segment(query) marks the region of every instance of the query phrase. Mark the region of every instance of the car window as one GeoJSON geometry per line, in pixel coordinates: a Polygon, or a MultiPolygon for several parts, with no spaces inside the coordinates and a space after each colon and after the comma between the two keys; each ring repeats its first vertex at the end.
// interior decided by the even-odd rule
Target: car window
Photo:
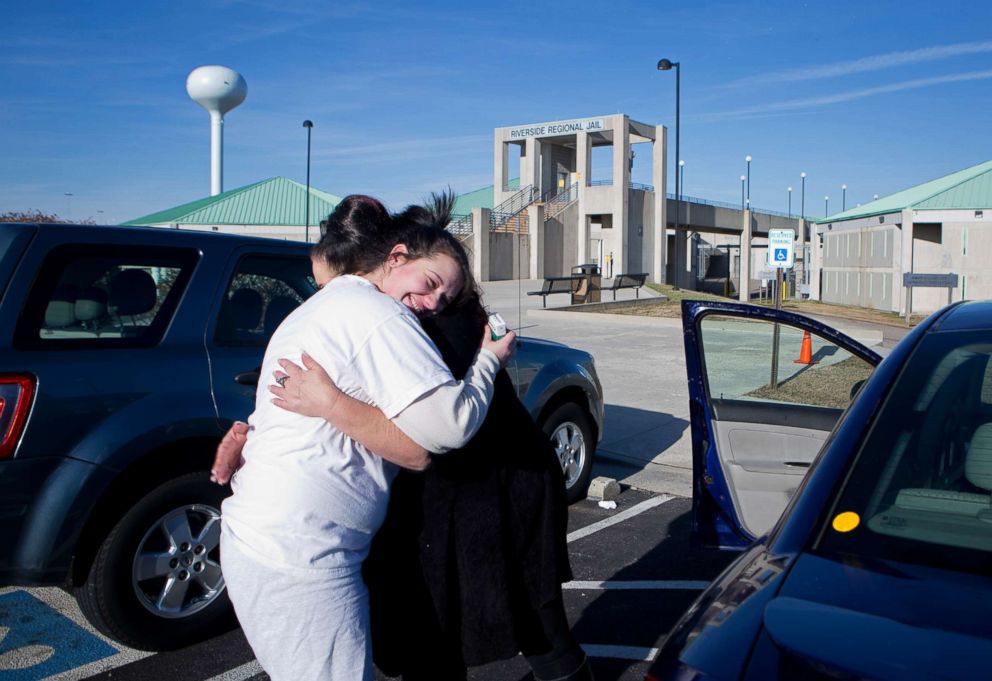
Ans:
{"type": "Polygon", "coordinates": [[[196,251],[183,249],[107,247],[88,245],[66,245],[54,249],[45,260],[19,319],[15,342],[22,347],[41,349],[68,346],[117,348],[155,345],[161,340],[198,258],[196,251]]]}
{"type": "Polygon", "coordinates": [[[219,311],[214,338],[216,344],[226,346],[264,347],[274,331],[285,317],[316,291],[309,259],[305,257],[293,257],[247,256],[240,259],[229,282],[219,311]]]}
{"type": "Polygon", "coordinates": [[[844,409],[850,403],[852,391],[872,373],[872,365],[824,338],[784,324],[723,315],[707,315],[700,323],[701,346],[708,384],[707,389],[711,399],[745,400],[799,404],[844,409]],[[775,327],[778,327],[778,354],[773,353],[775,327]]]}
{"type": "Polygon", "coordinates": [[[992,569],[992,343],[973,332],[946,332],[926,336],[898,377],[859,453],[821,539],[821,550],[986,572],[992,569]]]}

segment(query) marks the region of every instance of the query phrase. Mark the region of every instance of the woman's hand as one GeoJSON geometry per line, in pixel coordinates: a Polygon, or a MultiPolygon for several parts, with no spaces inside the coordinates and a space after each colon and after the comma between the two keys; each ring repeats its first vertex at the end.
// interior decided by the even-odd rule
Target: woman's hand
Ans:
{"type": "Polygon", "coordinates": [[[339,398],[343,394],[320,365],[305,352],[302,356],[303,368],[286,359],[278,360],[282,370],[273,372],[277,385],[269,385],[269,391],[275,396],[271,401],[278,407],[298,414],[324,418],[331,421],[339,398]]]}
{"type": "Polygon", "coordinates": [[[211,481],[221,485],[227,484],[235,473],[244,463],[242,452],[247,439],[247,435],[251,428],[248,423],[236,421],[226,433],[218,446],[211,472],[211,481]]]}
{"type": "Polygon", "coordinates": [[[495,354],[499,360],[502,368],[505,368],[516,349],[516,333],[509,329],[506,334],[499,340],[492,340],[490,327],[487,322],[484,327],[481,347],[489,350],[495,354]]]}

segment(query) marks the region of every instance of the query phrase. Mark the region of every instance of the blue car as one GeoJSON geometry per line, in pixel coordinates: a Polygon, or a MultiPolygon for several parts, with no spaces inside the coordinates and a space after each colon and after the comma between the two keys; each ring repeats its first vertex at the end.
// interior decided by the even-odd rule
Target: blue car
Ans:
{"type": "Polygon", "coordinates": [[[992,301],[955,303],[928,317],[883,359],[867,345],[802,316],[740,304],[685,301],[683,307],[694,466],[693,533],[703,543],[744,551],[687,611],[666,638],[648,673],[647,680],[910,679],[992,679],[992,309],[992,301]]]}

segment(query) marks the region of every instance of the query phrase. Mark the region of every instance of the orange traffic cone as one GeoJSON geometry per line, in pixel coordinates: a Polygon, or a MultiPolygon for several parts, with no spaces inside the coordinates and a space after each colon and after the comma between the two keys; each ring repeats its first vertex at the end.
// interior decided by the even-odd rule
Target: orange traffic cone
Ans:
{"type": "Polygon", "coordinates": [[[800,358],[794,361],[794,363],[804,364],[808,365],[818,363],[812,359],[811,338],[810,332],[807,329],[804,333],[801,348],[800,358]]]}

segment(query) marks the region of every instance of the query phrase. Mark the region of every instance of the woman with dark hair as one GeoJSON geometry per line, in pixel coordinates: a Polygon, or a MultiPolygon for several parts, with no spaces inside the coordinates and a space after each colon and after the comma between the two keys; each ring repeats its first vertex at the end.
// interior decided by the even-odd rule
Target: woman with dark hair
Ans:
{"type": "Polygon", "coordinates": [[[385,516],[389,487],[397,469],[390,461],[415,468],[425,465],[427,451],[442,451],[463,445],[480,426],[492,394],[492,379],[512,352],[513,336],[495,342],[476,328],[482,345],[465,377],[456,381],[418,322],[418,316],[436,312],[460,296],[469,276],[465,252],[442,230],[419,226],[388,245],[381,240],[393,227],[383,205],[369,197],[354,196],[345,198],[327,221],[327,253],[318,252],[315,274],[325,286],[285,319],[270,339],[262,366],[262,375],[277,371],[279,358],[312,356],[349,398],[339,402],[334,423],[278,408],[261,385],[243,453],[243,464],[231,479],[233,494],[223,504],[221,545],[225,580],[242,628],[260,663],[274,681],[372,679],[368,634],[368,594],[359,572],[373,536],[385,516]],[[371,413],[385,424],[369,429],[371,413]]]}
{"type": "MultiPolygon", "coordinates": [[[[571,578],[566,542],[567,509],[563,476],[551,443],[527,412],[505,371],[497,373],[491,407],[481,428],[465,447],[433,458],[431,466],[420,475],[403,470],[394,482],[386,521],[377,534],[363,572],[370,594],[374,662],[386,673],[410,681],[458,681],[466,678],[466,667],[524,654],[537,680],[583,681],[593,678],[584,654],[572,635],[564,611],[561,583],[571,578]]],[[[478,348],[477,329],[487,318],[478,296],[469,292],[460,302],[420,321],[454,375],[461,376],[470,368],[478,348]]],[[[271,388],[277,406],[336,422],[342,402],[337,388],[318,364],[305,359],[307,372],[290,362],[279,362],[284,370],[275,374],[285,387],[271,388]]],[[[400,233],[446,224],[450,198],[435,196],[434,211],[413,206],[395,219],[400,233]]],[[[368,424],[384,421],[386,417],[373,413],[368,424]]]]}

